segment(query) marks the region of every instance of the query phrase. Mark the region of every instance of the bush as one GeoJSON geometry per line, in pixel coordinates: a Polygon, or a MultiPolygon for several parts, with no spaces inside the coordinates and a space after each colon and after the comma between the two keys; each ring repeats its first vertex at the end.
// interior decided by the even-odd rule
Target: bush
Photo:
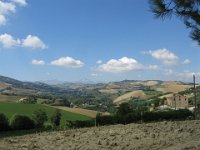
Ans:
{"type": "Polygon", "coordinates": [[[56,109],[58,110],[55,110],[55,111],[51,118],[51,121],[54,127],[56,127],[60,125],[61,118],[62,114],[61,114],[60,110],[56,109]]]}
{"type": "Polygon", "coordinates": [[[40,109],[38,111],[37,109],[34,113],[34,117],[35,123],[37,128],[41,128],[45,125],[44,124],[48,119],[48,117],[45,111],[40,109]]]}
{"type": "Polygon", "coordinates": [[[91,127],[95,125],[95,121],[93,120],[77,121],[79,120],[75,121],[68,121],[67,119],[66,126],[68,128],[80,128],[87,127],[91,127]]]}
{"type": "Polygon", "coordinates": [[[13,115],[10,121],[10,125],[13,130],[23,130],[34,129],[35,125],[34,120],[33,121],[30,117],[23,115],[22,115],[17,114],[13,115]]]}
{"type": "Polygon", "coordinates": [[[119,117],[117,116],[103,116],[99,115],[101,116],[97,116],[96,120],[96,124],[99,125],[108,125],[117,124],[115,123],[119,122],[119,117]]]}
{"type": "Polygon", "coordinates": [[[155,121],[170,120],[185,120],[189,118],[190,117],[194,117],[193,113],[190,111],[186,109],[182,109],[178,110],[173,110],[162,112],[148,112],[143,115],[143,120],[146,121],[155,121]]]}
{"type": "Polygon", "coordinates": [[[7,117],[2,113],[0,113],[0,131],[5,131],[9,130],[9,122],[7,117]]]}

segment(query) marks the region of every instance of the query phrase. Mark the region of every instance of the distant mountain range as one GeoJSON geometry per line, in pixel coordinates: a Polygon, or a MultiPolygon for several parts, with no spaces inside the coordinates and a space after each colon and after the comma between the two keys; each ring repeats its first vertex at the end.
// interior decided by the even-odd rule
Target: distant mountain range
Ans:
{"type": "Polygon", "coordinates": [[[170,92],[173,87],[178,91],[180,90],[176,87],[180,88],[185,87],[184,85],[188,85],[190,84],[176,81],[170,81],[150,80],[146,81],[130,80],[125,80],[117,82],[101,83],[95,83],[85,77],[84,79],[74,83],[69,82],[65,82],[57,80],[52,80],[36,82],[25,82],[21,81],[11,78],[3,76],[0,76],[0,93],[7,94],[14,94],[19,95],[21,94],[26,95],[30,95],[34,94],[39,95],[58,95],[56,96],[63,95],[68,95],[75,94],[75,95],[81,91],[86,90],[90,90],[88,91],[94,90],[98,91],[101,93],[115,93],[119,92],[121,93],[130,91],[143,89],[147,87],[151,87],[151,89],[155,89],[162,90],[168,92],[170,92]]]}

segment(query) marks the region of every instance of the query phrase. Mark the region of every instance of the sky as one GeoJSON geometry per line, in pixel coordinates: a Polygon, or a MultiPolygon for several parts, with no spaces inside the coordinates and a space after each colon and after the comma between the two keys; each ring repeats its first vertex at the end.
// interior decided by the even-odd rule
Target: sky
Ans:
{"type": "Polygon", "coordinates": [[[89,80],[97,82],[104,82],[126,80],[174,80],[191,82],[193,73],[197,76],[197,81],[200,76],[200,65],[199,61],[200,51],[199,46],[193,41],[189,37],[190,30],[185,27],[182,21],[174,17],[164,20],[156,19],[150,10],[148,0],[51,0],[0,0],[0,75],[11,77],[23,81],[33,81],[56,80],[73,82],[85,80],[89,80]]]}

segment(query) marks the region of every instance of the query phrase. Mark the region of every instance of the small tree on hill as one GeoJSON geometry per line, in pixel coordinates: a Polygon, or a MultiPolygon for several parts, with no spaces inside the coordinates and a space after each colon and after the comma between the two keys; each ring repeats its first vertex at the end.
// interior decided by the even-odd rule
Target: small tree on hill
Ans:
{"type": "Polygon", "coordinates": [[[48,117],[45,111],[40,109],[38,111],[37,109],[34,113],[34,118],[36,125],[37,128],[40,128],[44,126],[44,124],[48,119],[48,117]]]}
{"type": "Polygon", "coordinates": [[[51,117],[51,121],[54,127],[56,127],[60,125],[60,123],[62,115],[60,111],[60,110],[57,109],[51,117]]]}

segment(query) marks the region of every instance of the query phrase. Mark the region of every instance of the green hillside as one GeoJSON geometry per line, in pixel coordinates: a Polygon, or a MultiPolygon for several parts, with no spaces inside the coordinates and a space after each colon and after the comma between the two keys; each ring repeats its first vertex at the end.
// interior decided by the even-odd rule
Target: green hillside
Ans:
{"type": "MultiPolygon", "coordinates": [[[[45,105],[37,104],[26,104],[18,103],[4,102],[0,102],[0,113],[4,113],[8,118],[12,117],[12,115],[17,113],[18,114],[22,114],[26,115],[31,116],[35,110],[40,109],[41,109],[45,110],[49,118],[53,113],[55,110],[56,109],[45,105]]],[[[86,120],[91,119],[90,117],[74,113],[63,111],[61,110],[62,115],[61,124],[63,127],[65,124],[67,119],[72,121],[77,120],[86,120]]],[[[49,121],[50,123],[50,118],[49,121]]]]}

